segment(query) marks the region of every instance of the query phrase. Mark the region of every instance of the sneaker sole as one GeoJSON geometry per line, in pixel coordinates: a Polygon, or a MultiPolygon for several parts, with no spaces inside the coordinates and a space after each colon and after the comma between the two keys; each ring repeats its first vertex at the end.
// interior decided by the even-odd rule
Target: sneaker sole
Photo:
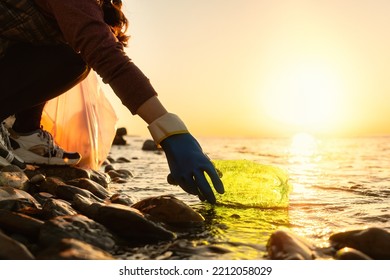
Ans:
{"type": "Polygon", "coordinates": [[[1,148],[0,149],[0,166],[15,165],[22,169],[25,169],[26,167],[26,166],[25,162],[18,157],[15,153],[11,153],[8,151],[1,148]]]}
{"type": "Polygon", "coordinates": [[[24,149],[19,148],[14,150],[13,149],[14,154],[23,159],[25,163],[31,164],[44,165],[75,165],[80,162],[81,158],[77,159],[65,159],[54,157],[49,158],[40,156],[34,153],[24,149]]]}

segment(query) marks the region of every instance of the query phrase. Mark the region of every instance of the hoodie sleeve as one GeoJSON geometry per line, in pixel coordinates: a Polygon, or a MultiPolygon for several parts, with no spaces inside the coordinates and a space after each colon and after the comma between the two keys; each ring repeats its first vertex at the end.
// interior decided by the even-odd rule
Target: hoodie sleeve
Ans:
{"type": "Polygon", "coordinates": [[[66,41],[75,51],[80,53],[85,62],[102,77],[104,83],[108,83],[125,106],[134,114],[141,105],[147,100],[153,96],[157,95],[149,80],[135,64],[131,60],[124,51],[123,46],[116,38],[104,20],[102,11],[96,0],[36,0],[36,3],[49,15],[54,18],[66,41]]]}

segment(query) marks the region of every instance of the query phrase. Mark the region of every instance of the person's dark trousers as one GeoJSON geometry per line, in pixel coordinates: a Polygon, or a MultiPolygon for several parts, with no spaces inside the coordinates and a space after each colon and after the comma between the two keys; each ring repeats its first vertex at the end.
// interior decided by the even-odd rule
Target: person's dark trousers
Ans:
{"type": "Polygon", "coordinates": [[[40,121],[45,102],[65,92],[83,80],[89,74],[89,68],[79,55],[66,44],[43,46],[33,46],[29,44],[18,44],[7,49],[5,56],[0,59],[0,122],[12,115],[16,115],[16,120],[13,127],[15,131],[22,133],[30,132],[40,128],[40,121]]]}

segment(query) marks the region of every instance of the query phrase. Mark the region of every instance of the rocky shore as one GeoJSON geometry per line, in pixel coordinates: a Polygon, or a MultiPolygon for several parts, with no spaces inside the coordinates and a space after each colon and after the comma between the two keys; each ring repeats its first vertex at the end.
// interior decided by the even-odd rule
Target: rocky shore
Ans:
{"type": "MultiPolygon", "coordinates": [[[[168,253],[170,244],[177,247],[178,236],[191,227],[204,224],[204,218],[191,207],[175,197],[166,195],[135,201],[132,197],[119,193],[111,192],[110,183],[125,181],[132,176],[130,171],[121,169],[117,170],[111,165],[106,165],[104,172],[73,167],[28,166],[24,171],[10,164],[0,169],[0,248],[0,259],[17,260],[23,259],[58,260],[68,259],[77,260],[107,260],[118,259],[116,252],[121,248],[151,245],[166,242],[168,253]]],[[[364,229],[337,233],[329,236],[329,248],[317,248],[304,239],[285,229],[279,229],[269,237],[264,258],[268,259],[299,260],[328,259],[390,259],[390,232],[377,228],[364,229]]],[[[219,250],[218,254],[225,254],[225,250],[219,250]]]]}
{"type": "Polygon", "coordinates": [[[115,259],[114,253],[118,246],[134,246],[142,244],[151,244],[161,241],[174,240],[176,236],[175,232],[169,229],[170,226],[180,227],[203,222],[203,217],[181,201],[171,196],[153,197],[136,202],[130,197],[123,194],[110,192],[109,184],[113,181],[124,180],[132,174],[125,170],[115,170],[111,167],[106,168],[107,172],[100,172],[73,167],[44,167],[28,166],[27,170],[22,170],[15,166],[10,165],[0,169],[0,248],[0,259],[115,259]]]}

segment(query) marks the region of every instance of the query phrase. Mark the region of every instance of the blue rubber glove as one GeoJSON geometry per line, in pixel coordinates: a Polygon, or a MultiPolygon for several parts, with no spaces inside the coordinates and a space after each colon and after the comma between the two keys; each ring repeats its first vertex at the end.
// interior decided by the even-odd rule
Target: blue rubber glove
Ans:
{"type": "Polygon", "coordinates": [[[205,176],[205,172],[209,176],[216,191],[222,195],[224,192],[224,187],[215,168],[208,157],[203,153],[202,149],[196,139],[189,133],[171,135],[160,143],[160,144],[166,155],[171,174],[167,177],[170,184],[179,185],[182,189],[191,194],[198,195],[201,200],[206,200],[212,204],[216,204],[216,198],[210,185],[205,176]]]}

